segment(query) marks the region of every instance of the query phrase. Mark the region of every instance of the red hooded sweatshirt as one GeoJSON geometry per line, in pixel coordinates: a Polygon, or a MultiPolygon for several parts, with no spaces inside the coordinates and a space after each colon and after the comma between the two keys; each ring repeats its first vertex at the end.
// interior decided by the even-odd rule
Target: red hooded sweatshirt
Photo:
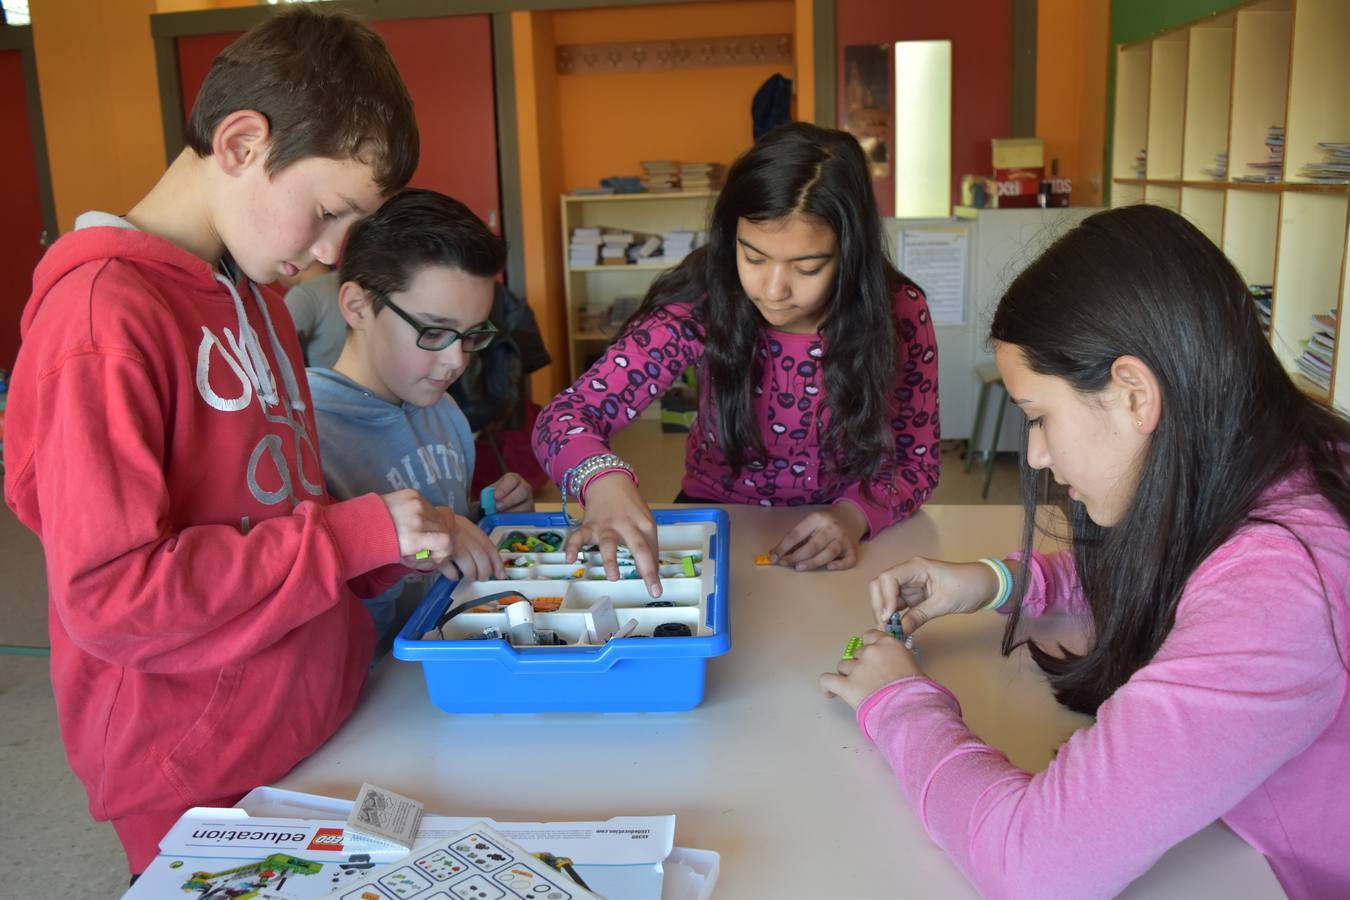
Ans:
{"type": "Polygon", "coordinates": [[[161,238],[124,227],[80,228],[50,247],[36,270],[9,397],[5,447],[5,500],[43,542],[48,576],[52,679],[60,726],[71,766],[86,788],[93,817],[114,822],[134,873],[144,870],[169,826],[192,805],[229,805],[255,786],[276,780],[320,746],[350,714],[362,686],[373,649],[373,623],[356,596],[376,596],[402,573],[396,532],[383,501],[373,494],[335,504],[326,493],[299,344],[284,305],[264,300],[250,283],[241,290],[207,263],[161,238]]]}

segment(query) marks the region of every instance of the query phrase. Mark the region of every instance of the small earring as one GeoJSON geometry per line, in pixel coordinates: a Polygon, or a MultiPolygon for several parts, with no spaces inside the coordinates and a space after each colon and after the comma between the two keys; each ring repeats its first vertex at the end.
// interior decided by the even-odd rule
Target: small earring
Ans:
{"type": "Polygon", "coordinates": [[[1138,427],[1142,427],[1143,423],[1142,419],[1137,419],[1136,422],[1136,426],[1138,427]]]}

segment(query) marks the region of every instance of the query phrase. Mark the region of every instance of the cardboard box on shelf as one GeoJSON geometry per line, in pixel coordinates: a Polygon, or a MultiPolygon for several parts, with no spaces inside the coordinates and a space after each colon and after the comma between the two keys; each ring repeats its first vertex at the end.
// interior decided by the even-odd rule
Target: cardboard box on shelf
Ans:
{"type": "Polygon", "coordinates": [[[1016,208],[1035,207],[1039,205],[1038,196],[1041,183],[1045,179],[1044,144],[1040,138],[1007,138],[992,140],[992,159],[998,199],[997,206],[1016,208]]]}

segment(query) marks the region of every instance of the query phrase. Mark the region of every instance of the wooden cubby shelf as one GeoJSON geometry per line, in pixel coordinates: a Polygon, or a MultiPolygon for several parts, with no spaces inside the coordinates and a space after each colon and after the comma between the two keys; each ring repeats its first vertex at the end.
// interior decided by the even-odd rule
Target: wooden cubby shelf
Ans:
{"type": "Polygon", "coordinates": [[[1305,167],[1324,158],[1319,142],[1350,142],[1350,110],[1344,87],[1350,67],[1350,4],[1347,0],[1257,0],[1117,48],[1111,204],[1153,203],[1177,210],[1222,248],[1249,284],[1273,285],[1271,339],[1275,352],[1302,390],[1321,401],[1350,413],[1350,329],[1346,329],[1347,259],[1350,255],[1350,184],[1317,182],[1304,174],[1305,167]],[[1329,385],[1321,386],[1301,373],[1297,364],[1314,332],[1314,316],[1336,313],[1329,385]],[[1269,163],[1282,135],[1283,166],[1276,181],[1235,180],[1264,171],[1252,163],[1269,163]]]}

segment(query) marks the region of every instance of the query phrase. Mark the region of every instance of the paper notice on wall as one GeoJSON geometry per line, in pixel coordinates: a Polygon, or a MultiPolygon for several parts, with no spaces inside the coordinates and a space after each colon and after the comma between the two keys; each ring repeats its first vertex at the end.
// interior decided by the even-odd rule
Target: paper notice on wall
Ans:
{"type": "Polygon", "coordinates": [[[966,292],[968,263],[968,233],[963,229],[943,230],[902,230],[899,235],[897,257],[901,271],[924,290],[934,325],[965,325],[966,292]]]}

